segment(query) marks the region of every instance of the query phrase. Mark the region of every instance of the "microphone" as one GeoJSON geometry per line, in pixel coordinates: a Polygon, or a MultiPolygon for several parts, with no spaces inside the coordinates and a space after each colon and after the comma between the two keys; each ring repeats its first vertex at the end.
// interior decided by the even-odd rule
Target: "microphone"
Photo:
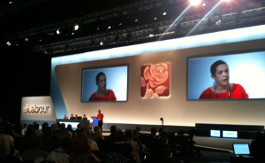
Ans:
{"type": "Polygon", "coordinates": [[[163,130],[164,123],[164,119],[162,117],[160,118],[162,129],[163,130]]]}

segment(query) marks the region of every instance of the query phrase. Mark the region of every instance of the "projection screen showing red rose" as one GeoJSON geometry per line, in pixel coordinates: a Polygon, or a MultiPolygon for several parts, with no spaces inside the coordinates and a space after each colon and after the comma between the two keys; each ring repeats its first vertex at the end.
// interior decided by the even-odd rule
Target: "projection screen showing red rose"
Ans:
{"type": "Polygon", "coordinates": [[[170,73],[171,63],[169,62],[160,62],[162,63],[150,64],[149,64],[141,66],[141,97],[148,98],[154,98],[165,97],[169,96],[170,92],[170,73]]]}

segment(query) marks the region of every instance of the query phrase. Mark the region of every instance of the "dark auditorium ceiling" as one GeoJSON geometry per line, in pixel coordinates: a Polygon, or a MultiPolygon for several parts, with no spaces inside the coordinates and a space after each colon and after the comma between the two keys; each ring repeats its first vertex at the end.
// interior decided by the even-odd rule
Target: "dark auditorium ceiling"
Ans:
{"type": "Polygon", "coordinates": [[[115,7],[129,3],[135,2],[141,0],[0,0],[0,14],[1,24],[5,23],[5,26],[0,27],[11,33],[20,31],[53,23],[77,17],[91,13],[109,9],[115,7]]]}
{"type": "MultiPolygon", "coordinates": [[[[26,47],[36,53],[55,55],[63,55],[65,54],[123,45],[157,40],[162,35],[166,34],[164,39],[180,37],[185,37],[189,32],[203,17],[219,0],[202,0],[201,6],[191,8],[179,21],[174,23],[172,27],[169,31],[165,32],[174,21],[188,5],[188,0],[0,0],[0,20],[1,24],[0,29],[0,47],[9,45],[8,46],[16,48],[21,47],[26,47]],[[78,31],[72,31],[75,24],[80,26],[78,31]],[[56,34],[57,30],[62,33],[56,34]]],[[[265,0],[231,0],[227,3],[225,2],[212,14],[203,20],[205,21],[191,34],[198,34],[249,26],[265,24],[265,0]]]]}

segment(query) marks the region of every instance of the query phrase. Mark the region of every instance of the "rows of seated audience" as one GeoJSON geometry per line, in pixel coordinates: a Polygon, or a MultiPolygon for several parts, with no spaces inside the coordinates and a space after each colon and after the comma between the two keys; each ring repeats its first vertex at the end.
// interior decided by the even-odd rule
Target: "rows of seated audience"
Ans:
{"type": "MultiPolygon", "coordinates": [[[[23,124],[14,124],[0,120],[0,163],[84,163],[141,163],[151,163],[155,162],[166,163],[190,162],[200,156],[200,150],[196,148],[193,139],[194,132],[192,131],[186,132],[181,129],[178,133],[166,132],[161,128],[157,130],[154,126],[149,133],[141,133],[140,128],[122,130],[115,125],[110,127],[110,134],[104,136],[98,126],[92,127],[89,123],[87,127],[81,127],[79,124],[77,129],[72,129],[71,125],[66,126],[62,124],[53,123],[50,127],[48,123],[39,124],[35,122],[32,124],[27,125],[23,124]]],[[[263,144],[256,139],[255,148],[263,144]]],[[[259,139],[264,139],[264,134],[259,135],[259,139]]]]}

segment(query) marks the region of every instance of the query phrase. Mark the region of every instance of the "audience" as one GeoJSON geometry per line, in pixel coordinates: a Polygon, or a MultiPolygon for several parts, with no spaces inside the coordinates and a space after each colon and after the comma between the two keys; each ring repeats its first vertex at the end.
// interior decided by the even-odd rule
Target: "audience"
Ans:
{"type": "MultiPolygon", "coordinates": [[[[27,125],[23,124],[11,124],[0,119],[0,163],[49,163],[75,163],[84,162],[100,163],[150,163],[157,162],[170,163],[189,162],[200,155],[199,149],[195,148],[195,143],[193,139],[194,131],[187,132],[183,130],[179,130],[177,133],[169,132],[165,132],[162,128],[158,129],[154,127],[151,128],[150,133],[141,133],[140,127],[136,127],[136,129],[127,129],[124,131],[119,128],[115,125],[110,126],[110,135],[104,135],[98,126],[94,126],[93,131],[91,126],[86,127],[79,125],[77,129],[73,129],[69,124],[66,128],[64,125],[55,123],[50,126],[46,122],[42,124],[41,130],[36,122],[27,125]],[[23,135],[22,129],[26,128],[23,135]]],[[[264,133],[258,133],[256,137],[251,144],[251,155],[257,160],[264,161],[265,151],[264,133]]]]}

